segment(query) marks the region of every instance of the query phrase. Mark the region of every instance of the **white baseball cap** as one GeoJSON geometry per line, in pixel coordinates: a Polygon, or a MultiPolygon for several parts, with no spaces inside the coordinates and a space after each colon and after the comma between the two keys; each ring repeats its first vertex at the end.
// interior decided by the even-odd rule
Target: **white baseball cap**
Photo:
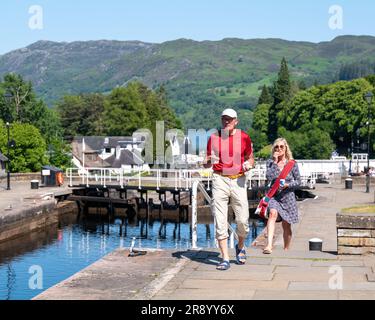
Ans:
{"type": "Polygon", "coordinates": [[[237,118],[237,112],[234,110],[230,108],[227,109],[226,109],[222,112],[221,116],[223,117],[224,116],[228,116],[232,118],[237,118]]]}

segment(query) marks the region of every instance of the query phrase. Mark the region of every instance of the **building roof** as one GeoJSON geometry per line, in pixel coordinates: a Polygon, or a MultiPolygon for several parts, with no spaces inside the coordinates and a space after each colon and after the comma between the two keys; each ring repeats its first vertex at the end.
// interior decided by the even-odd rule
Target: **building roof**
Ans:
{"type": "Polygon", "coordinates": [[[121,152],[120,157],[116,159],[115,156],[113,156],[107,159],[107,162],[111,162],[111,158],[113,158],[112,167],[115,168],[121,168],[122,165],[142,165],[143,163],[143,161],[139,158],[132,152],[129,150],[121,150],[121,152]]]}
{"type": "Polygon", "coordinates": [[[80,150],[75,150],[79,153],[82,153],[83,138],[85,143],[85,153],[100,153],[105,148],[115,148],[118,146],[122,147],[131,144],[138,144],[142,141],[134,141],[133,137],[120,136],[112,137],[90,136],[84,137],[75,137],[73,140],[73,145],[77,146],[80,150]]]}
{"type": "Polygon", "coordinates": [[[72,154],[83,164],[83,154],[85,154],[85,166],[96,167],[104,167],[121,168],[122,165],[140,165],[144,164],[144,161],[132,151],[122,149],[120,155],[117,160],[115,154],[105,159],[98,158],[97,160],[93,160],[89,155],[98,155],[102,153],[103,149],[108,148],[116,148],[118,153],[119,148],[124,148],[131,143],[132,145],[141,143],[141,141],[134,141],[132,137],[107,137],[89,136],[87,137],[75,137],[72,143],[72,154]],[[84,140],[84,153],[83,150],[83,138],[84,140]]]}

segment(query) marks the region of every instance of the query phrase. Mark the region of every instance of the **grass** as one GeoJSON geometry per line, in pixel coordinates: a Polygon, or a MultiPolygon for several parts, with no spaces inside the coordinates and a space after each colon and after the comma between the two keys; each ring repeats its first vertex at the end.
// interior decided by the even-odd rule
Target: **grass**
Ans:
{"type": "Polygon", "coordinates": [[[345,213],[374,213],[375,215],[375,205],[364,205],[362,206],[358,206],[347,208],[342,209],[342,212],[345,213]]]}

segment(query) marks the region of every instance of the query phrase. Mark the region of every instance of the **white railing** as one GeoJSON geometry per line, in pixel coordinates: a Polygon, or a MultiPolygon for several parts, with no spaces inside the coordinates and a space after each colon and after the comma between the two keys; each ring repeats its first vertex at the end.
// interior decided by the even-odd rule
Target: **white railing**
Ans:
{"type": "MultiPolygon", "coordinates": [[[[141,170],[141,168],[129,170],[130,169],[106,168],[68,168],[66,171],[70,187],[76,184],[82,184],[87,186],[94,185],[101,185],[104,187],[115,184],[123,188],[129,184],[136,185],[141,190],[143,185],[152,184],[159,190],[162,186],[174,187],[177,190],[190,190],[192,187],[193,180],[197,179],[207,183],[207,190],[210,190],[212,181],[212,170],[208,169],[157,169],[141,170]]],[[[298,163],[301,175],[302,185],[313,188],[319,176],[328,177],[333,174],[342,173],[346,165],[338,161],[312,160],[301,160],[296,162],[298,163]]],[[[253,181],[257,182],[259,186],[266,181],[266,168],[265,163],[259,163],[255,168],[247,172],[246,176],[249,189],[251,190],[253,181]]]]}
{"type": "MultiPolygon", "coordinates": [[[[66,173],[70,186],[79,184],[88,186],[93,185],[100,185],[104,187],[115,184],[122,188],[130,184],[137,185],[139,189],[148,184],[153,184],[158,191],[162,186],[174,187],[177,190],[189,190],[192,188],[193,180],[198,180],[207,183],[207,190],[211,190],[212,180],[212,170],[208,169],[195,169],[191,170],[185,169],[153,169],[147,170],[135,169],[131,170],[108,168],[67,168],[66,173]]],[[[259,185],[266,181],[266,176],[265,169],[259,167],[246,172],[247,181],[249,184],[249,189],[251,189],[252,181],[257,181],[259,185]]]]}
{"type": "Polygon", "coordinates": [[[259,187],[261,184],[261,183],[266,181],[266,169],[264,165],[264,167],[258,166],[254,167],[256,168],[249,170],[251,171],[246,172],[246,176],[248,184],[250,191],[252,188],[252,181],[257,181],[259,187]]]}
{"type": "Polygon", "coordinates": [[[131,170],[108,168],[86,168],[82,169],[74,168],[68,168],[66,171],[66,175],[70,186],[77,184],[89,186],[92,185],[99,185],[106,187],[109,185],[118,185],[123,188],[123,187],[132,183],[133,186],[138,186],[139,190],[145,185],[152,183],[158,191],[163,186],[173,187],[177,190],[182,189],[188,190],[192,188],[193,179],[196,179],[207,182],[208,190],[211,188],[212,171],[203,169],[189,170],[182,169],[176,170],[157,169],[143,170],[139,169],[131,170]]]}
{"type": "MultiPolygon", "coordinates": [[[[198,213],[198,190],[202,193],[205,199],[209,204],[211,213],[213,217],[214,221],[214,230],[216,230],[216,221],[214,213],[214,208],[213,199],[209,195],[206,190],[204,185],[198,180],[194,180],[192,187],[192,220],[191,224],[192,232],[192,250],[198,250],[197,241],[197,235],[198,213]]],[[[234,247],[234,238],[238,239],[238,235],[232,227],[228,221],[228,228],[230,232],[230,248],[233,249],[234,247]]],[[[215,246],[218,247],[218,243],[215,235],[215,246]]]]}

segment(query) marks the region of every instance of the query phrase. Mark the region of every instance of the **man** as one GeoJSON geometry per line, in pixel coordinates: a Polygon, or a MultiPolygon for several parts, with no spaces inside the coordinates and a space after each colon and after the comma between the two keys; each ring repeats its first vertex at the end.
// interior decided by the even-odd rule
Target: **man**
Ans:
{"type": "Polygon", "coordinates": [[[246,254],[244,242],[249,232],[249,212],[247,195],[247,191],[245,183],[246,178],[244,173],[252,168],[254,164],[251,139],[246,133],[236,128],[239,122],[236,111],[232,109],[227,109],[223,111],[221,116],[222,128],[220,132],[212,134],[208,141],[207,148],[206,168],[213,166],[213,182],[212,186],[213,200],[216,222],[216,236],[222,256],[222,261],[217,267],[218,270],[226,270],[230,268],[228,248],[228,204],[229,200],[235,215],[237,225],[238,243],[236,246],[236,259],[238,264],[244,264],[246,261],[246,254]]]}

